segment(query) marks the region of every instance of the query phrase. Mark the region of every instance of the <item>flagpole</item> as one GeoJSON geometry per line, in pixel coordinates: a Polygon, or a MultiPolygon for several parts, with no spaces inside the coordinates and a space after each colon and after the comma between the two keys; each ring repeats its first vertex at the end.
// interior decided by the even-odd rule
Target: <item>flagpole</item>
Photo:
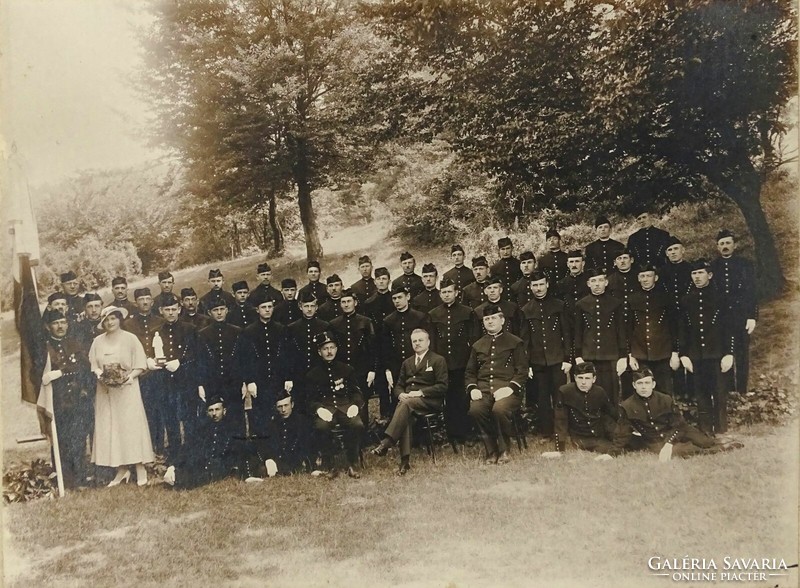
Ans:
{"type": "Polygon", "coordinates": [[[65,496],[65,492],[62,468],[59,443],[58,439],[56,423],[56,415],[54,409],[51,422],[51,442],[57,477],[58,496],[63,498],[65,496]]]}

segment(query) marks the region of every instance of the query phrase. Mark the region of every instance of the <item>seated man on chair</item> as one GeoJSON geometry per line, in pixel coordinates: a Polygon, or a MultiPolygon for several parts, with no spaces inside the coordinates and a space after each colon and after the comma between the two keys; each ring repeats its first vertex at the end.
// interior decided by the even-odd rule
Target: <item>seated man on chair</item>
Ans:
{"type": "Polygon", "coordinates": [[[325,331],[314,336],[314,342],[323,361],[307,373],[306,382],[308,389],[308,401],[314,420],[313,424],[319,449],[322,454],[324,466],[334,471],[333,465],[335,446],[331,432],[337,424],[344,428],[344,446],[348,463],[347,474],[353,478],[361,478],[356,468],[359,461],[360,443],[364,425],[359,412],[364,401],[353,367],[336,360],[337,345],[330,331],[325,331]]]}
{"type": "Polygon", "coordinates": [[[430,337],[426,330],[417,328],[411,334],[411,341],[414,354],[403,362],[394,391],[398,404],[392,419],[385,432],[385,437],[378,446],[371,451],[374,455],[385,456],[390,446],[400,441],[401,460],[398,475],[405,475],[410,469],[409,459],[411,447],[411,429],[414,415],[441,411],[445,394],[448,386],[448,371],[445,358],[429,350],[430,346],[430,337]]]}

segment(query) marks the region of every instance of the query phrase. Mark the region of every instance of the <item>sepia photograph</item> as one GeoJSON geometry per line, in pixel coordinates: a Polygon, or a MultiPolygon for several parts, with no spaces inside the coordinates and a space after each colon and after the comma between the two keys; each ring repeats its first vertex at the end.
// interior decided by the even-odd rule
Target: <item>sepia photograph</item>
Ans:
{"type": "Polygon", "coordinates": [[[236,587],[548,588],[797,587],[800,543],[800,225],[798,137],[798,3],[786,0],[7,0],[0,4],[0,133],[3,252],[0,262],[1,585],[236,587]]]}

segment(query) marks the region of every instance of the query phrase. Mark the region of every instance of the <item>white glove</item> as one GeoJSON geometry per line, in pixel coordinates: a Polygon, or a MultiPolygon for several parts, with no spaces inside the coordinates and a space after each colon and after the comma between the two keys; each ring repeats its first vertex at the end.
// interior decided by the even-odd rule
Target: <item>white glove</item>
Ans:
{"type": "Polygon", "coordinates": [[[385,373],[389,389],[392,389],[394,386],[394,381],[390,370],[386,370],[385,373]]]}
{"type": "Polygon", "coordinates": [[[612,456],[608,454],[601,454],[594,458],[594,461],[607,461],[614,460],[612,456]]]}
{"type": "Polygon", "coordinates": [[[358,415],[359,411],[358,407],[356,405],[352,405],[350,406],[349,406],[346,413],[349,418],[352,418],[358,415]]]}
{"type": "Polygon", "coordinates": [[[161,369],[161,367],[157,365],[155,359],[148,357],[146,359],[146,365],[147,369],[152,371],[156,370],[161,369]]]}
{"type": "Polygon", "coordinates": [[[627,358],[622,357],[618,360],[616,364],[616,371],[618,376],[620,376],[626,371],[627,367],[627,358]]]}
{"type": "Polygon", "coordinates": [[[561,367],[562,372],[566,374],[565,375],[569,373],[571,369],[572,365],[571,363],[567,362],[562,362],[561,367]]]}
{"type": "Polygon", "coordinates": [[[534,372],[532,367],[529,367],[528,372],[528,378],[531,379],[534,377],[534,372]]]}
{"type": "Polygon", "coordinates": [[[93,370],[93,372],[97,378],[101,378],[103,373],[103,370],[101,369],[95,369],[97,370],[93,370]]]}
{"type": "Polygon", "coordinates": [[[292,391],[293,387],[293,381],[286,381],[284,385],[285,391],[290,393],[292,391]]]}
{"type": "Polygon", "coordinates": [[[693,366],[692,362],[690,358],[686,356],[681,356],[680,358],[680,362],[683,367],[690,373],[693,373],[693,366]]]}
{"type": "Polygon", "coordinates": [[[255,382],[253,382],[246,385],[246,392],[250,394],[251,397],[256,398],[257,398],[257,386],[255,382]]]}
{"type": "Polygon", "coordinates": [[[548,459],[556,459],[561,457],[562,453],[558,451],[550,451],[542,453],[542,457],[548,459]]]}
{"type": "Polygon", "coordinates": [[[470,399],[474,401],[479,400],[482,398],[482,394],[480,390],[476,388],[473,388],[470,392],[470,399]]]}
{"type": "Polygon", "coordinates": [[[206,401],[206,395],[204,387],[201,385],[202,386],[198,386],[198,395],[200,399],[204,402],[206,401]]]}
{"type": "Polygon", "coordinates": [[[408,393],[408,396],[412,398],[419,398],[424,396],[421,390],[415,390],[408,393]]]}
{"type": "Polygon", "coordinates": [[[632,356],[629,356],[628,361],[631,370],[638,370],[639,368],[638,360],[632,356]]]}
{"type": "Polygon", "coordinates": [[[178,370],[180,366],[180,361],[177,359],[176,359],[166,362],[165,366],[164,366],[168,371],[173,373],[178,370]]]}
{"type": "Polygon", "coordinates": [[[373,384],[375,379],[376,374],[374,371],[370,371],[367,375],[366,382],[367,387],[372,387],[373,384]]]}
{"type": "Polygon", "coordinates": [[[327,422],[331,422],[333,419],[333,413],[324,407],[321,407],[317,409],[316,413],[323,421],[327,422]]]}
{"type": "Polygon", "coordinates": [[[274,477],[278,470],[276,462],[272,459],[268,459],[265,461],[265,465],[268,477],[274,477]]]}
{"type": "Polygon", "coordinates": [[[169,466],[166,471],[163,477],[164,482],[172,486],[175,484],[175,466],[169,466]]]}
{"type": "Polygon", "coordinates": [[[733,366],[734,359],[733,355],[729,355],[724,356],[721,360],[720,364],[721,370],[724,373],[728,372],[733,366]]]}
{"type": "Polygon", "coordinates": [[[670,443],[666,443],[663,447],[659,454],[659,462],[666,462],[671,460],[672,454],[673,445],[670,443]]]}
{"type": "Polygon", "coordinates": [[[62,370],[51,370],[43,375],[42,380],[42,385],[48,385],[53,381],[59,379],[63,374],[62,370]]]}
{"type": "Polygon", "coordinates": [[[748,335],[752,334],[754,331],[756,327],[756,320],[754,319],[747,319],[745,328],[748,335]]]}
{"type": "Polygon", "coordinates": [[[507,386],[497,389],[493,394],[495,401],[499,401],[512,395],[514,390],[507,386]]]}
{"type": "Polygon", "coordinates": [[[674,371],[678,370],[681,364],[680,359],[677,353],[678,352],[673,352],[671,355],[669,362],[670,368],[674,371]]]}

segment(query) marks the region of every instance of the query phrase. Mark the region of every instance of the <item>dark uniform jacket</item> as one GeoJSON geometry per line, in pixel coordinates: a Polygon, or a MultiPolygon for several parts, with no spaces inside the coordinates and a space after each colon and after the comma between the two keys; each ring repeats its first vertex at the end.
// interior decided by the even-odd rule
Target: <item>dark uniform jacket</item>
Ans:
{"type": "MultiPolygon", "coordinates": [[[[59,340],[48,336],[46,343],[47,354],[50,360],[50,370],[62,370],[62,376],[52,382],[53,398],[53,406],[56,413],[60,409],[70,410],[76,408],[81,408],[88,398],[93,397],[91,366],[87,353],[83,348],[80,342],[69,336],[59,340]]],[[[45,363],[36,367],[40,374],[44,373],[45,363]]],[[[45,361],[47,357],[40,357],[38,361],[45,361]]],[[[56,414],[56,420],[60,415],[56,414]]]]}
{"type": "Polygon", "coordinates": [[[198,331],[198,384],[204,386],[207,394],[217,393],[227,400],[240,400],[242,378],[242,352],[240,338],[242,331],[239,327],[222,322],[214,322],[208,326],[198,331]]]}
{"type": "Polygon", "coordinates": [[[309,319],[304,317],[292,323],[287,327],[289,335],[290,347],[289,360],[292,367],[293,379],[302,379],[308,372],[320,359],[317,348],[313,340],[316,335],[329,329],[330,324],[315,317],[309,319]]]}
{"type": "Polygon", "coordinates": [[[575,311],[574,352],[576,357],[580,357],[587,361],[597,360],[601,361],[616,360],[627,355],[626,332],[621,301],[604,292],[600,297],[591,294],[578,301],[575,311]]]}
{"type": "Polygon", "coordinates": [[[448,388],[448,365],[443,357],[429,350],[422,358],[419,364],[416,364],[416,355],[412,355],[404,361],[401,367],[397,383],[394,389],[394,394],[398,397],[402,393],[418,390],[422,392],[424,399],[442,402],[448,388]]]}
{"type": "Polygon", "coordinates": [[[449,370],[461,370],[465,368],[470,355],[472,346],[479,337],[481,332],[474,311],[468,306],[456,302],[449,306],[443,304],[435,308],[429,313],[431,341],[431,350],[445,358],[449,370]]]}
{"type": "Polygon", "coordinates": [[[160,311],[160,307],[163,306],[165,300],[167,296],[171,296],[173,293],[167,293],[161,292],[153,297],[153,302],[151,310],[151,314],[157,317],[161,317],[160,311]]]}
{"type": "Polygon", "coordinates": [[[412,298],[418,294],[425,290],[425,289],[421,276],[415,273],[407,274],[405,273],[392,281],[391,289],[402,286],[408,289],[412,298]]]}
{"type": "Polygon", "coordinates": [[[184,309],[182,309],[178,320],[188,324],[198,330],[208,325],[212,322],[209,316],[197,312],[193,315],[189,315],[184,309]]]}
{"type": "Polygon", "coordinates": [[[231,423],[224,417],[219,423],[207,418],[201,422],[196,434],[191,440],[180,447],[174,463],[167,462],[167,466],[175,466],[176,486],[191,488],[210,483],[224,478],[232,474],[237,462],[233,444],[233,431],[231,423]]]}
{"type": "Polygon", "coordinates": [[[568,312],[573,312],[577,301],[590,294],[590,290],[587,283],[586,272],[582,272],[576,276],[569,274],[559,282],[557,284],[554,291],[555,296],[564,301],[568,312]]]}
{"type": "Polygon", "coordinates": [[[65,294],[68,306],[66,314],[66,317],[69,323],[76,323],[79,315],[85,310],[84,296],[78,294],[74,295],[65,294]]]}
{"type": "Polygon", "coordinates": [[[266,387],[274,390],[282,388],[285,381],[292,379],[291,368],[287,360],[289,349],[288,328],[273,319],[265,323],[259,320],[245,328],[242,332],[240,342],[242,353],[242,372],[243,380],[247,383],[256,383],[259,389],[266,387]]]}
{"type": "Polygon", "coordinates": [[[235,297],[230,292],[220,289],[218,290],[212,289],[199,298],[198,313],[205,315],[207,315],[209,310],[209,305],[213,299],[220,297],[224,300],[230,310],[236,302],[235,297]]]}
{"type": "Polygon", "coordinates": [[[630,296],[641,289],[641,287],[638,281],[638,273],[632,269],[627,272],[614,271],[607,276],[608,282],[607,293],[621,301],[623,305],[623,317],[626,323],[630,323],[630,296]]]}
{"type": "Polygon", "coordinates": [[[613,239],[608,239],[604,241],[598,239],[587,245],[585,249],[586,263],[586,268],[595,268],[604,270],[608,275],[614,268],[614,262],[618,254],[626,248],[622,243],[613,239]]]}
{"type": "Polygon", "coordinates": [[[413,298],[410,303],[413,308],[419,311],[427,314],[442,303],[438,288],[434,288],[430,290],[425,290],[413,298]]]}
{"type": "Polygon", "coordinates": [[[750,260],[737,256],[733,256],[726,259],[720,257],[712,261],[711,266],[713,277],[711,284],[717,289],[721,296],[721,302],[725,305],[731,319],[741,323],[743,328],[744,322],[748,319],[758,319],[758,313],[754,267],[750,260]]]}
{"type": "Polygon", "coordinates": [[[556,450],[563,451],[568,436],[603,438],[609,438],[617,416],[617,410],[612,404],[605,390],[601,387],[595,384],[585,393],[580,390],[574,382],[559,387],[555,397],[554,410],[556,450]]]}
{"type": "Polygon", "coordinates": [[[362,278],[350,286],[358,301],[362,305],[378,291],[373,278],[369,277],[367,278],[362,278]]]}
{"type": "Polygon", "coordinates": [[[353,367],[359,376],[371,371],[378,372],[379,353],[378,344],[373,323],[369,318],[354,312],[348,315],[342,315],[330,321],[330,327],[336,337],[338,349],[337,356],[345,363],[353,367]]]}
{"type": "Polygon", "coordinates": [[[73,338],[79,342],[83,350],[87,355],[95,337],[102,333],[97,328],[100,322],[99,320],[90,320],[85,318],[81,321],[71,326],[69,334],[73,338]]]}
{"type": "Polygon", "coordinates": [[[178,370],[171,372],[165,369],[160,370],[161,376],[170,387],[174,389],[185,390],[197,385],[197,367],[196,363],[198,350],[197,333],[196,329],[188,323],[179,320],[173,323],[163,322],[157,329],[163,343],[165,357],[167,361],[177,359],[181,362],[178,370]]]}
{"type": "Polygon", "coordinates": [[[280,323],[285,326],[286,326],[302,318],[302,313],[299,307],[297,300],[288,300],[282,299],[279,303],[275,305],[272,320],[280,323]]]}
{"type": "Polygon", "coordinates": [[[272,300],[275,306],[276,305],[283,300],[283,296],[281,292],[270,284],[269,285],[261,283],[248,294],[247,301],[251,306],[255,306],[254,301],[259,299],[266,300],[272,300]]]}
{"type": "Polygon", "coordinates": [[[689,357],[693,362],[702,359],[716,359],[733,353],[734,341],[733,326],[718,292],[711,284],[703,288],[693,288],[681,301],[681,318],[679,326],[679,355],[689,357]]]}
{"type": "Polygon", "coordinates": [[[128,312],[129,315],[139,312],[135,304],[126,298],[126,299],[121,301],[114,299],[109,303],[105,305],[105,307],[114,306],[118,308],[125,308],[128,312]]]}
{"type": "Polygon", "coordinates": [[[512,257],[501,259],[490,267],[490,275],[499,277],[503,284],[503,290],[502,297],[506,300],[511,300],[511,286],[517,281],[522,278],[519,259],[512,257]]]}
{"type": "Polygon", "coordinates": [[[309,403],[313,414],[318,408],[323,407],[334,413],[337,409],[344,413],[352,404],[360,408],[363,404],[363,397],[357,381],[354,369],[346,364],[335,360],[331,362],[321,362],[308,373],[306,382],[309,392],[309,403]]]}
{"type": "Polygon", "coordinates": [[[487,297],[484,290],[486,281],[482,282],[473,281],[464,288],[463,293],[463,303],[474,309],[478,307],[481,304],[487,301],[487,297]]]}
{"type": "Polygon", "coordinates": [[[671,304],[676,311],[679,308],[681,299],[692,289],[693,285],[691,274],[690,264],[685,261],[674,263],[667,261],[658,271],[659,279],[656,286],[665,290],[669,295],[671,304]]]}
{"type": "Polygon", "coordinates": [[[241,329],[258,320],[258,313],[253,307],[246,303],[244,304],[240,304],[235,302],[229,309],[226,322],[241,329]]]}
{"type": "Polygon", "coordinates": [[[160,317],[155,317],[151,315],[142,315],[138,312],[129,316],[122,322],[122,328],[136,336],[140,342],[147,356],[153,358],[154,354],[152,343],[152,339],[155,332],[165,321],[160,317]]]}
{"type": "Polygon", "coordinates": [[[548,251],[541,255],[538,262],[538,269],[544,272],[547,276],[551,285],[555,285],[563,279],[570,273],[567,264],[568,256],[567,252],[560,250],[554,251],[548,251]]]}
{"type": "Polygon", "coordinates": [[[278,467],[278,473],[288,473],[301,471],[311,454],[311,425],[303,415],[293,412],[288,418],[274,417],[269,422],[266,433],[268,450],[268,454],[276,463],[278,467]]]}
{"type": "Polygon", "coordinates": [[[630,314],[629,335],[630,353],[634,358],[649,361],[657,361],[668,359],[672,352],[678,352],[678,315],[671,303],[669,294],[654,287],[649,292],[641,289],[630,297],[630,314]]]}
{"type": "Polygon", "coordinates": [[[521,309],[523,316],[523,323],[521,327],[521,336],[526,348],[530,366],[551,366],[570,361],[572,343],[569,323],[564,302],[550,295],[546,295],[543,299],[534,299],[521,309]]]}
{"type": "Polygon", "coordinates": [[[310,291],[316,297],[318,305],[322,305],[328,298],[327,287],[319,280],[315,282],[309,282],[298,291],[298,300],[301,294],[310,291]]]}
{"type": "Polygon", "coordinates": [[[335,299],[329,298],[319,308],[316,315],[319,319],[329,322],[343,314],[343,311],[341,306],[340,299],[335,299]]]}
{"type": "Polygon", "coordinates": [[[527,380],[528,366],[528,360],[523,341],[519,338],[504,331],[496,335],[484,335],[473,345],[465,373],[465,382],[468,393],[475,387],[485,394],[491,394],[501,388],[510,386],[516,395],[521,396],[527,380]]]}
{"type": "Polygon", "coordinates": [[[701,447],[711,447],[714,443],[713,439],[707,436],[685,422],[671,396],[655,390],[649,398],[644,398],[635,393],[620,404],[618,420],[614,435],[614,453],[621,453],[632,439],[634,432],[637,432],[645,443],[662,445],[666,443],[674,443],[684,441],[690,441],[701,447]]]}
{"type": "Polygon", "coordinates": [[[519,307],[516,303],[506,300],[501,300],[493,303],[488,300],[477,307],[474,310],[478,323],[481,327],[481,332],[485,334],[482,322],[485,310],[490,304],[497,304],[503,312],[506,321],[504,329],[514,335],[519,336],[521,324],[523,320],[523,316],[519,307]]]}
{"type": "Polygon", "coordinates": [[[411,334],[414,329],[421,328],[425,330],[430,334],[430,321],[428,315],[408,307],[406,311],[402,312],[396,311],[389,315],[383,320],[381,352],[381,361],[383,368],[391,370],[393,374],[397,374],[404,360],[414,353],[411,343],[411,334]]]}
{"type": "Polygon", "coordinates": [[[517,304],[521,308],[526,304],[531,301],[534,297],[530,287],[530,281],[529,276],[524,276],[511,286],[511,300],[517,304]]]}
{"type": "Polygon", "coordinates": [[[464,288],[475,281],[474,275],[471,269],[462,265],[460,268],[455,266],[443,274],[442,278],[443,280],[448,279],[452,280],[458,287],[459,291],[463,292],[464,288]]]}
{"type": "Polygon", "coordinates": [[[650,264],[659,267],[666,263],[666,249],[668,248],[670,236],[668,232],[656,227],[652,227],[639,229],[628,237],[627,247],[638,265],[646,265],[650,264]]]}

